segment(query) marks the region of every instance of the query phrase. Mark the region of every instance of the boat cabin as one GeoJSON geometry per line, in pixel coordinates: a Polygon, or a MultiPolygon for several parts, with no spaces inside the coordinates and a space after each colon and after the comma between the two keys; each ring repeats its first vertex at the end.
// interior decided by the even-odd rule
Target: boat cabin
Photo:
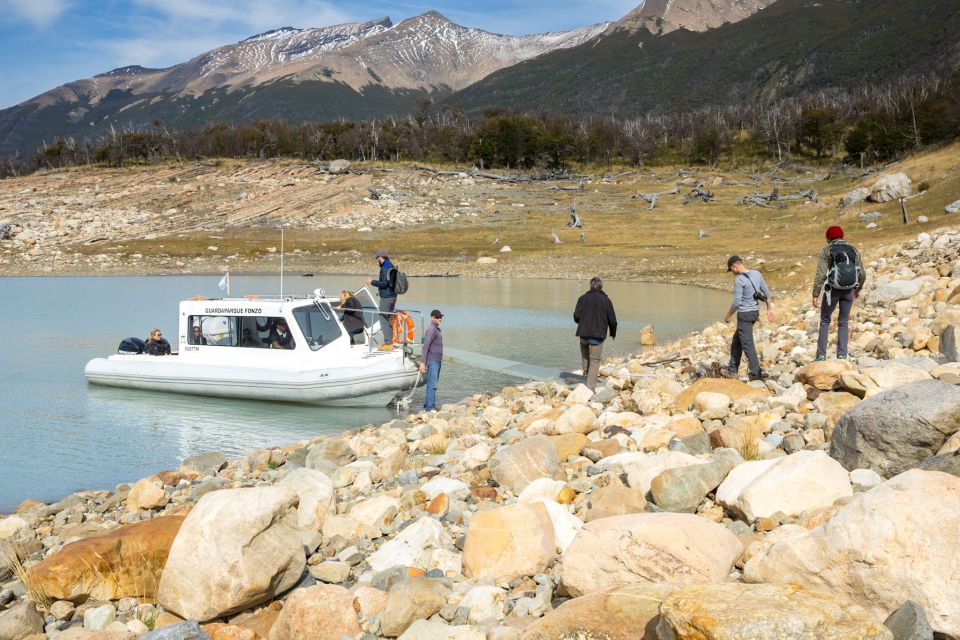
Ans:
{"type": "Polygon", "coordinates": [[[334,309],[339,305],[339,298],[326,296],[320,288],[312,296],[249,296],[242,298],[198,299],[180,302],[179,333],[179,355],[215,354],[219,360],[233,352],[238,356],[249,356],[261,350],[272,353],[269,357],[288,357],[299,360],[316,351],[333,356],[372,350],[372,336],[379,331],[380,323],[376,302],[368,290],[364,288],[353,294],[361,302],[364,331],[354,337],[348,334],[340,318],[343,312],[334,309]]]}

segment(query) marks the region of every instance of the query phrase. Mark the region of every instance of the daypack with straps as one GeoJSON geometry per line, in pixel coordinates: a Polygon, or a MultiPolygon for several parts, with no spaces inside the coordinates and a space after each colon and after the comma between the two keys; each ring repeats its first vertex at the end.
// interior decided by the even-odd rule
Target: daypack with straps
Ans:
{"type": "Polygon", "coordinates": [[[391,269],[389,278],[393,289],[396,294],[405,294],[408,290],[408,280],[405,274],[395,267],[391,268],[391,269]]]}
{"type": "Polygon", "coordinates": [[[830,247],[828,269],[826,280],[826,284],[830,289],[841,290],[856,289],[859,285],[859,272],[857,267],[858,255],[854,247],[846,243],[832,243],[830,247]]]}

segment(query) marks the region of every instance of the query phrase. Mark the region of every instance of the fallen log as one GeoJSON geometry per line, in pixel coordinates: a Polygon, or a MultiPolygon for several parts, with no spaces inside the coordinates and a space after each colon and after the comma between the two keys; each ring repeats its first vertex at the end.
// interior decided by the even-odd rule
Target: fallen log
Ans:
{"type": "Polygon", "coordinates": [[[675,187],[666,191],[651,194],[643,193],[638,193],[630,196],[630,199],[637,200],[644,200],[650,204],[647,210],[651,210],[655,208],[658,198],[663,195],[674,195],[679,194],[679,188],[675,187]]]}

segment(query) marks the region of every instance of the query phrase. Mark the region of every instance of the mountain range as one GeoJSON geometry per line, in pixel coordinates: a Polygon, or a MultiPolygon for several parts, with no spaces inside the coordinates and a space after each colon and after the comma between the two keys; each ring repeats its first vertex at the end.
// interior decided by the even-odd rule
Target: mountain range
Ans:
{"type": "Polygon", "coordinates": [[[0,155],[29,152],[60,137],[99,136],[113,129],[144,129],[157,121],[174,128],[202,126],[213,122],[279,118],[294,122],[343,118],[351,120],[411,114],[427,99],[475,113],[497,106],[519,110],[626,116],[659,107],[689,106],[726,100],[765,99],[813,87],[837,85],[929,69],[933,65],[956,60],[960,2],[955,0],[647,0],[619,20],[563,32],[518,36],[502,35],[459,25],[432,11],[394,24],[388,17],[357,23],[305,29],[281,27],[205,53],[165,70],[128,65],[90,78],[70,82],[0,112],[0,155]]]}

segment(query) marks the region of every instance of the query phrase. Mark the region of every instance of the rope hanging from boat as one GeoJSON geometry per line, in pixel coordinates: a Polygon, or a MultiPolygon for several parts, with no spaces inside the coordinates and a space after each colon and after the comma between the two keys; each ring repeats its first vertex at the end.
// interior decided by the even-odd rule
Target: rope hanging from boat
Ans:
{"type": "Polygon", "coordinates": [[[418,366],[417,371],[417,377],[408,395],[398,397],[395,402],[398,414],[403,410],[407,410],[420,383],[422,374],[418,366]]]}

